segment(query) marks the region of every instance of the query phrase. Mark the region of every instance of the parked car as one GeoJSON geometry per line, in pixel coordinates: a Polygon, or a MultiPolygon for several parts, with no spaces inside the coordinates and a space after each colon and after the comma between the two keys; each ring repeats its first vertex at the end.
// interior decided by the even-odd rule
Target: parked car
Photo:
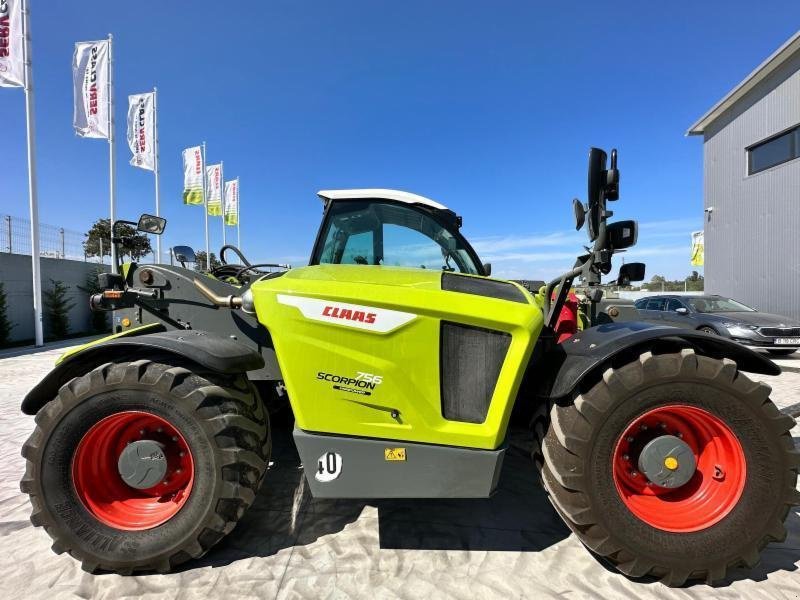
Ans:
{"type": "Polygon", "coordinates": [[[790,355],[800,348],[800,322],[783,316],[760,312],[732,299],[716,295],[693,296],[687,295],[657,295],[636,300],[635,305],[643,320],[663,322],[670,325],[700,330],[730,338],[744,345],[755,348],[762,348],[775,355],[790,355]]]}

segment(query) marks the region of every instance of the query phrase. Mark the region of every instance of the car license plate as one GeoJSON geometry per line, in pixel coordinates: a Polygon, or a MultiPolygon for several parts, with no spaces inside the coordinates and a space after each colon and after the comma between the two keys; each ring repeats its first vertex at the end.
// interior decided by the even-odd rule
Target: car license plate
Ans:
{"type": "Polygon", "coordinates": [[[774,342],[778,345],[787,345],[800,346],[800,338],[777,338],[774,342]]]}

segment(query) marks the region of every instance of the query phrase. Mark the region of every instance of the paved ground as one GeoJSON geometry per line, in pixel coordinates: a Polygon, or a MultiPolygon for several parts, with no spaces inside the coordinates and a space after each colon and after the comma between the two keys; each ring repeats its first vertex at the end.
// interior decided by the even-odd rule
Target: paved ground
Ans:
{"type": "MultiPolygon", "coordinates": [[[[634,583],[597,563],[559,521],[532,476],[528,460],[512,454],[506,461],[500,491],[490,500],[395,501],[371,502],[313,500],[302,483],[297,458],[284,436],[275,443],[280,466],[269,474],[262,493],[232,535],[200,561],[189,564],[178,574],[127,577],[85,574],[70,557],[51,554],[49,536],[30,525],[28,498],[20,493],[17,485],[25,466],[19,449],[33,427],[33,420],[18,411],[20,399],[51,366],[60,350],[0,354],[0,592],[3,600],[22,598],[318,598],[525,598],[558,597],[581,598],[800,598],[800,514],[794,509],[788,520],[789,536],[786,542],[768,547],[759,567],[752,572],[737,571],[731,580],[715,588],[699,585],[673,590],[656,583],[634,583]]],[[[774,388],[773,399],[788,412],[800,411],[800,355],[779,361],[787,370],[778,378],[765,378],[774,388]]],[[[800,427],[792,432],[800,445],[800,427]]]]}

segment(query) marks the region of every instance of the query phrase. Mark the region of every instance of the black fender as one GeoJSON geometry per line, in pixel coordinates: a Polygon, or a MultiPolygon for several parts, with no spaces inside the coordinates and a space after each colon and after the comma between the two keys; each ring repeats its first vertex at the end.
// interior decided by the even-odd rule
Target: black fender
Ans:
{"type": "Polygon", "coordinates": [[[623,360],[649,350],[659,352],[691,348],[698,354],[719,359],[727,358],[735,361],[739,370],[766,375],[778,375],[782,372],[777,365],[765,356],[726,338],[694,330],[634,321],[605,324],[577,332],[575,335],[545,352],[539,367],[534,369],[533,375],[539,383],[537,395],[552,398],[562,398],[570,395],[588,376],[600,374],[617,359],[623,360]]]}
{"type": "Polygon", "coordinates": [[[260,353],[235,340],[212,333],[196,330],[172,330],[125,337],[110,337],[88,345],[84,348],[69,354],[24,397],[22,404],[22,412],[34,416],[44,405],[55,397],[60,387],[75,377],[79,376],[100,365],[109,362],[145,358],[149,355],[164,354],[179,356],[210,370],[224,374],[244,373],[263,368],[265,363],[260,353]]]}

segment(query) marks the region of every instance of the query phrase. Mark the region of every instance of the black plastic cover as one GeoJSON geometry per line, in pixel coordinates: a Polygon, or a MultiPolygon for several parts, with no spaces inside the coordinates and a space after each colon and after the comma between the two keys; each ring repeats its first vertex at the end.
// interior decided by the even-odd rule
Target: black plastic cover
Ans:
{"type": "Polygon", "coordinates": [[[512,283],[492,279],[448,273],[443,273],[441,286],[443,291],[452,291],[528,304],[528,300],[524,293],[512,283]]]}

